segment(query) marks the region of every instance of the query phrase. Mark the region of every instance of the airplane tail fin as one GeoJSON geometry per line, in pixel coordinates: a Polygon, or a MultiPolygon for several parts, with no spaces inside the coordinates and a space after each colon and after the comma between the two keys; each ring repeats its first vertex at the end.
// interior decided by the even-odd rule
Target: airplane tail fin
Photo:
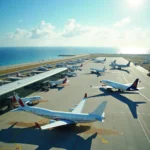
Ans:
{"type": "Polygon", "coordinates": [[[104,113],[105,115],[104,111],[107,104],[107,101],[104,101],[90,114],[98,116],[96,119],[102,122],[104,121],[104,113]]]}
{"type": "Polygon", "coordinates": [[[105,66],[104,65],[103,71],[107,70],[105,66]]]}
{"type": "Polygon", "coordinates": [[[23,102],[25,101],[21,101],[23,100],[17,95],[14,96],[16,101],[18,102],[20,107],[25,107],[27,105],[23,102]]]}
{"type": "Polygon", "coordinates": [[[116,60],[115,59],[112,63],[116,64],[116,60]]]}
{"type": "Polygon", "coordinates": [[[16,76],[19,77],[19,73],[17,72],[16,76]]]}
{"type": "Polygon", "coordinates": [[[82,63],[80,67],[83,67],[83,65],[82,63]]]}
{"type": "Polygon", "coordinates": [[[106,61],[106,58],[103,60],[106,61]]]}
{"type": "Polygon", "coordinates": [[[68,78],[67,75],[63,81],[63,84],[67,83],[68,78]]]}
{"type": "Polygon", "coordinates": [[[12,103],[16,103],[17,101],[15,96],[17,95],[13,95],[12,98],[12,103]]]}
{"type": "Polygon", "coordinates": [[[128,66],[130,66],[131,61],[129,61],[127,65],[128,66]]]}
{"type": "Polygon", "coordinates": [[[137,88],[138,83],[139,79],[137,78],[129,88],[129,89],[133,89],[136,90],[137,88]]]}

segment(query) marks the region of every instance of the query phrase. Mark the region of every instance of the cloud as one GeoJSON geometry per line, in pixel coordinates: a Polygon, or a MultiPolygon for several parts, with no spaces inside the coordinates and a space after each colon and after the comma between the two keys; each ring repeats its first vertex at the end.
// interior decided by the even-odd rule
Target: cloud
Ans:
{"type": "Polygon", "coordinates": [[[7,36],[12,39],[18,39],[27,38],[31,37],[31,32],[25,29],[20,29],[18,27],[14,33],[13,32],[7,33],[7,36]]]}
{"type": "Polygon", "coordinates": [[[89,29],[86,27],[84,27],[77,23],[76,22],[74,19],[68,19],[68,21],[64,28],[62,35],[64,37],[69,38],[73,37],[78,36],[87,32],[88,32],[89,29]]]}
{"type": "Polygon", "coordinates": [[[49,23],[47,23],[43,20],[38,27],[30,29],[23,29],[17,28],[15,32],[11,32],[7,34],[8,37],[14,39],[19,39],[23,38],[25,39],[29,38],[34,39],[45,38],[49,38],[53,36],[55,36],[55,27],[53,26],[49,23]]]}
{"type": "MultiPolygon", "coordinates": [[[[44,20],[40,22],[40,24],[36,27],[35,27],[28,29],[21,29],[19,28],[14,32],[7,33],[7,35],[4,39],[0,41],[0,45],[21,46],[103,46],[111,47],[132,46],[149,47],[150,45],[150,29],[145,29],[134,27],[133,29],[133,26],[128,28],[129,29],[122,28],[122,31],[117,28],[111,27],[91,26],[83,25],[79,23],[74,19],[68,19],[67,22],[61,30],[57,28],[50,23],[48,23],[44,20]]],[[[120,21],[119,25],[124,25],[130,22],[129,19],[122,19],[124,20],[120,21]]]]}
{"type": "Polygon", "coordinates": [[[44,20],[40,22],[42,23],[36,28],[34,28],[30,30],[31,34],[31,38],[36,38],[34,39],[39,38],[47,38],[51,37],[55,35],[55,30],[54,32],[55,29],[56,28],[49,23],[46,23],[44,20]]]}
{"type": "Polygon", "coordinates": [[[115,23],[114,26],[117,27],[121,27],[126,25],[130,23],[132,22],[130,21],[132,21],[130,17],[127,17],[123,19],[122,20],[115,23]]]}

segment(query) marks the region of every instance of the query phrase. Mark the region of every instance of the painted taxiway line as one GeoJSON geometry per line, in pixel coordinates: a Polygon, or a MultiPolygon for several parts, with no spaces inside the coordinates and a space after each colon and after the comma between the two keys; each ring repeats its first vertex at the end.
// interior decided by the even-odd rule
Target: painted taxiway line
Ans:
{"type": "Polygon", "coordinates": [[[144,133],[149,143],[150,143],[150,140],[142,124],[139,118],[138,119],[138,120],[144,133]]]}
{"type": "MultiPolygon", "coordinates": [[[[150,140],[142,124],[140,119],[138,117],[138,121],[146,137],[149,143],[150,143],[150,140]]],[[[128,83],[127,78],[126,80],[124,73],[123,76],[126,82],[128,83]]],[[[140,114],[138,110],[137,109],[137,113],[140,114]]]]}
{"type": "Polygon", "coordinates": [[[146,97],[146,96],[139,92],[140,95],[146,99],[146,100],[150,102],[150,99],[146,97]]]}
{"type": "Polygon", "coordinates": [[[147,126],[141,115],[139,114],[140,117],[142,122],[143,122],[144,125],[148,133],[150,133],[150,131],[147,126]]]}

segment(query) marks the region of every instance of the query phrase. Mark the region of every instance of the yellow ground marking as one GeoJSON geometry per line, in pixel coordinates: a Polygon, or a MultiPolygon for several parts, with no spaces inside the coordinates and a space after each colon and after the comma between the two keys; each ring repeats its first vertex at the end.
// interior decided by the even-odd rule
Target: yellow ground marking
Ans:
{"type": "Polygon", "coordinates": [[[107,144],[108,144],[108,141],[100,136],[98,134],[98,136],[101,140],[102,143],[107,144]]]}
{"type": "Polygon", "coordinates": [[[16,146],[12,148],[8,148],[6,147],[0,148],[0,150],[22,150],[22,146],[18,144],[16,144],[16,146]]]}

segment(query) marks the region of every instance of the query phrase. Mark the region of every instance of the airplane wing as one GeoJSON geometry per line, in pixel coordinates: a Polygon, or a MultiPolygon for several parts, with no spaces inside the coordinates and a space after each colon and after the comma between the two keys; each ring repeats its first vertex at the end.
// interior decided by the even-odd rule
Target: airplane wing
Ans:
{"type": "Polygon", "coordinates": [[[40,127],[38,123],[35,122],[36,126],[42,130],[50,129],[56,127],[67,125],[74,123],[74,122],[67,120],[58,120],[60,121],[56,121],[53,123],[48,124],[40,127]]]}
{"type": "Polygon", "coordinates": [[[81,113],[85,104],[87,95],[86,93],[85,95],[81,102],[73,109],[72,113],[81,113]]]}

